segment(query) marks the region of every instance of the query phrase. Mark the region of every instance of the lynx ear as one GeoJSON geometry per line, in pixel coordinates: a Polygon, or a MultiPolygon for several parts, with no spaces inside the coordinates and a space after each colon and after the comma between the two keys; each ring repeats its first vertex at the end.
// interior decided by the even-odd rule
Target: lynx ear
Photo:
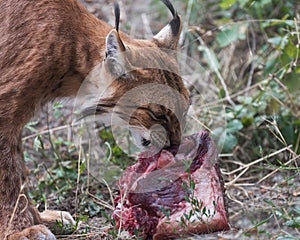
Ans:
{"type": "Polygon", "coordinates": [[[106,60],[107,64],[106,65],[112,74],[117,77],[123,75],[124,73],[124,65],[121,53],[125,51],[125,47],[120,37],[119,33],[120,11],[119,4],[115,2],[114,6],[115,18],[115,29],[111,30],[107,36],[106,41],[106,60]]]}
{"type": "Polygon", "coordinates": [[[114,29],[107,35],[106,42],[106,57],[109,58],[115,58],[124,51],[125,51],[125,47],[120,37],[118,32],[114,29]]]}
{"type": "Polygon", "coordinates": [[[164,48],[171,49],[173,50],[177,48],[182,28],[182,23],[181,18],[178,14],[176,10],[174,8],[172,4],[169,0],[161,0],[169,9],[173,15],[173,19],[171,20],[167,26],[166,26],[158,33],[153,37],[153,40],[159,47],[164,48]]]}
{"type": "Polygon", "coordinates": [[[112,74],[117,77],[123,75],[125,70],[124,69],[124,64],[122,54],[125,50],[125,47],[120,37],[118,32],[116,30],[112,30],[108,35],[106,39],[106,60],[105,58],[106,65],[111,73],[112,74]]]}

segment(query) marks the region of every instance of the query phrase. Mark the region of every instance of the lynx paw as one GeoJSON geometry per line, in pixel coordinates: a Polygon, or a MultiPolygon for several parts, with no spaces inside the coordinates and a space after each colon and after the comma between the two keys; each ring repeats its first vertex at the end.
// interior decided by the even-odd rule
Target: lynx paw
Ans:
{"type": "Polygon", "coordinates": [[[66,234],[70,233],[74,231],[74,227],[76,224],[75,220],[73,218],[70,214],[70,213],[64,211],[60,211],[46,210],[46,211],[39,213],[40,217],[42,224],[43,224],[50,228],[54,233],[59,234],[66,234]]]}
{"type": "Polygon", "coordinates": [[[42,225],[35,225],[25,229],[22,231],[8,236],[7,240],[56,240],[56,238],[46,226],[42,225]]]}

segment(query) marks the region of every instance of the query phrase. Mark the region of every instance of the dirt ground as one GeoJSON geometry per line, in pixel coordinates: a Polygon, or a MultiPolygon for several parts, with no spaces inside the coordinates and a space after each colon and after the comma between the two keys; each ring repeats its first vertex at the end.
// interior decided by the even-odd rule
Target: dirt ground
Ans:
{"type": "MultiPolygon", "coordinates": [[[[232,228],[230,231],[194,236],[185,239],[297,239],[300,235],[299,229],[289,227],[289,221],[292,221],[291,216],[297,217],[296,211],[300,212],[300,176],[294,171],[288,171],[288,169],[279,171],[270,171],[272,174],[265,179],[260,175],[255,175],[255,166],[251,175],[239,175],[244,169],[253,167],[250,165],[240,165],[241,171],[225,174],[233,171],[232,165],[232,161],[238,160],[239,156],[234,156],[221,155],[221,167],[224,173],[224,177],[226,188],[226,194],[228,201],[228,211],[230,222],[232,228]]],[[[128,33],[132,36],[142,38],[147,38],[151,37],[152,32],[157,32],[165,23],[162,24],[155,21],[157,14],[151,7],[151,1],[133,0],[123,0],[121,3],[122,12],[121,21],[121,29],[128,33]]],[[[88,229],[86,237],[81,233],[77,236],[75,235],[71,237],[61,236],[60,239],[114,239],[105,234],[106,225],[104,217],[95,216],[90,218],[88,223],[82,224],[81,229],[88,229]],[[98,233],[102,233],[101,237],[98,233]]],[[[87,8],[90,11],[98,17],[107,21],[113,25],[114,19],[112,8],[113,1],[105,0],[80,0],[87,8]]],[[[47,126],[39,126],[40,129],[53,128],[58,127],[60,123],[56,123],[50,112],[50,117],[55,123],[49,123],[45,116],[46,110],[36,117],[47,126]]],[[[277,155],[285,158],[291,158],[288,149],[277,155]]],[[[74,207],[74,203],[67,204],[63,207],[66,209],[74,207]]],[[[27,153],[32,154],[28,149],[27,153]]],[[[68,103],[72,106],[72,101],[68,103]]],[[[28,166],[32,168],[35,166],[28,166]]]]}

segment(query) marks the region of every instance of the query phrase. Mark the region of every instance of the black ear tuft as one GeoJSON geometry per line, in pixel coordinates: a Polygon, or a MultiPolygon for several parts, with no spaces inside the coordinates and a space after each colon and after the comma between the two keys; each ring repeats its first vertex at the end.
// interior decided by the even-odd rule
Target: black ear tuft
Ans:
{"type": "Polygon", "coordinates": [[[115,21],[115,28],[117,31],[117,32],[119,31],[120,15],[120,7],[118,3],[116,1],[114,4],[115,21]]]}
{"type": "Polygon", "coordinates": [[[161,0],[168,8],[171,12],[174,18],[175,18],[176,15],[178,15],[174,7],[170,1],[168,0],[161,0]]]}
{"type": "Polygon", "coordinates": [[[181,29],[181,21],[178,15],[177,14],[178,18],[175,18],[169,23],[171,27],[172,33],[175,37],[179,32],[181,29]]]}
{"type": "Polygon", "coordinates": [[[169,24],[162,29],[162,30],[153,37],[153,40],[156,44],[158,46],[161,48],[172,49],[174,50],[177,49],[180,37],[180,35],[182,28],[182,23],[181,18],[178,14],[171,2],[168,0],[161,0],[168,8],[171,12],[173,16],[173,18],[169,23],[169,24]]]}
{"type": "Polygon", "coordinates": [[[168,8],[172,14],[173,16],[173,20],[169,23],[171,27],[172,33],[175,37],[181,29],[181,21],[179,16],[172,3],[168,0],[161,0],[168,8]]]}

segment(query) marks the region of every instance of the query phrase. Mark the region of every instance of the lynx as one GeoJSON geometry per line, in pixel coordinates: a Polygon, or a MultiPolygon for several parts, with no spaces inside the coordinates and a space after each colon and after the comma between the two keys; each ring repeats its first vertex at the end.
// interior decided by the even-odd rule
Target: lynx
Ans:
{"type": "MultiPolygon", "coordinates": [[[[47,240],[56,239],[47,226],[51,226],[58,219],[63,219],[64,222],[74,224],[74,220],[68,212],[52,211],[46,211],[39,213],[30,200],[26,186],[26,167],[23,159],[21,137],[22,129],[36,111],[49,101],[58,98],[75,96],[85,79],[96,66],[101,65],[100,77],[107,80],[114,79],[109,85],[107,90],[109,94],[99,100],[93,108],[95,113],[100,116],[110,114],[122,96],[132,88],[146,84],[156,83],[170,87],[180,94],[184,100],[184,105],[180,110],[179,118],[184,116],[189,104],[189,94],[179,74],[176,56],[167,50],[177,50],[182,23],[180,18],[169,0],[163,0],[164,4],[169,8],[173,15],[173,20],[150,40],[144,40],[132,39],[124,33],[119,31],[119,23],[118,12],[116,16],[116,26],[114,27],[98,19],[87,11],[82,5],[75,0],[12,0],[8,1],[0,0],[0,158],[0,239],[16,240],[14,239],[47,240]],[[164,65],[165,69],[143,68],[141,62],[151,62],[155,66],[164,65]],[[129,54],[122,56],[129,49],[129,54]],[[130,66],[130,71],[125,70],[130,66]],[[143,51],[147,48],[151,51],[143,51]]],[[[148,146],[157,142],[161,141],[159,135],[152,126],[157,125],[163,126],[167,134],[162,145],[178,144],[181,137],[180,119],[168,108],[161,105],[149,103],[140,107],[130,116],[126,116],[126,112],[121,107],[119,111],[123,118],[127,117],[129,122],[137,132],[135,136],[142,146],[148,146]]],[[[177,109],[178,102],[168,98],[168,103],[177,109]]],[[[130,108],[135,99],[131,99],[123,108],[130,108]]],[[[136,96],[136,98],[147,97],[147,92],[136,96]]],[[[91,80],[97,85],[97,78],[91,80]]],[[[166,94],[162,97],[167,99],[170,95],[166,94]]],[[[163,98],[157,100],[163,102],[163,98]]]]}

